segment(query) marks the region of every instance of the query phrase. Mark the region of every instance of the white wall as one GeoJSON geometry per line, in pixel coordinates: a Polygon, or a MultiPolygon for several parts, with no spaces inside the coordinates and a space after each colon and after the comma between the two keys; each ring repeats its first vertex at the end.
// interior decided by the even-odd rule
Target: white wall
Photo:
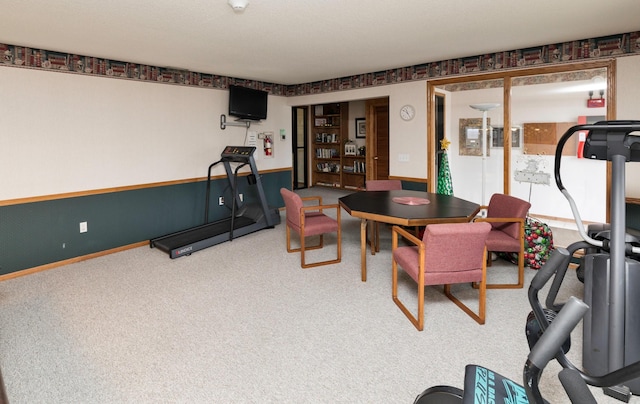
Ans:
{"type": "MultiPolygon", "coordinates": [[[[218,160],[224,145],[244,145],[246,129],[241,127],[220,128],[220,115],[228,113],[228,91],[151,83],[0,66],[0,86],[3,90],[0,106],[3,118],[1,142],[3,157],[0,161],[1,182],[0,200],[4,200],[177,180],[206,177],[209,164],[218,160]]],[[[280,128],[290,132],[291,112],[285,97],[268,96],[268,119],[250,127],[253,132],[273,131],[278,139],[280,128]]],[[[292,166],[289,143],[276,140],[274,158],[257,158],[260,170],[292,166]]],[[[224,174],[223,168],[219,166],[213,174],[224,174]]]]}
{"type": "MultiPolygon", "coordinates": [[[[244,144],[245,128],[229,127],[224,131],[219,128],[220,115],[227,112],[228,93],[222,90],[204,89],[0,66],[0,86],[3,90],[0,106],[3,118],[1,142],[3,153],[0,165],[3,186],[0,190],[1,200],[204,177],[209,164],[217,160],[223,147],[228,144],[244,144]]],[[[291,97],[269,96],[269,119],[250,128],[255,132],[273,131],[275,135],[274,159],[258,158],[260,170],[291,167],[291,106],[296,106],[390,97],[390,175],[425,180],[427,148],[426,127],[426,81],[420,81],[322,94],[291,97]],[[411,122],[400,120],[399,109],[406,104],[414,105],[417,115],[411,122]],[[400,154],[409,154],[409,162],[399,162],[400,154]],[[279,129],[285,129],[286,141],[280,140],[279,129]]],[[[618,58],[618,119],[640,119],[640,74],[640,55],[618,58]]],[[[599,167],[588,167],[589,178],[567,161],[565,185],[585,207],[585,220],[603,221],[604,211],[590,209],[590,201],[599,206],[604,195],[601,187],[603,172],[599,167]]],[[[475,188],[480,166],[451,162],[455,195],[479,201],[479,197],[466,193],[475,188]]],[[[556,217],[572,217],[564,208],[566,202],[546,197],[554,186],[535,186],[532,194],[533,212],[556,217]]],[[[453,141],[450,156],[457,155],[457,120],[461,117],[482,117],[466,106],[461,112],[445,111],[451,123],[446,135],[453,141]]],[[[640,197],[640,187],[636,172],[627,169],[628,196],[640,197]]],[[[528,186],[513,182],[513,193],[528,199],[528,186]]],[[[495,175],[490,180],[487,193],[500,189],[502,176],[495,175]]],[[[513,123],[537,120],[532,105],[531,116],[514,114],[513,123]]],[[[471,101],[461,99],[460,104],[491,101],[484,94],[471,101]]],[[[494,123],[502,120],[501,109],[488,113],[494,123]]],[[[580,161],[584,167],[600,163],[580,161]]],[[[501,161],[493,148],[497,161],[501,161]]]]}

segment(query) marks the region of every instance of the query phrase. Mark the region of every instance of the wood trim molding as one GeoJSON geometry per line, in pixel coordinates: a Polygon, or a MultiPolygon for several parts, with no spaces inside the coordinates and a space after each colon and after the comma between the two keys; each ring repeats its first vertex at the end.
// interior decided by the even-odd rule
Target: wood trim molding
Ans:
{"type": "Polygon", "coordinates": [[[149,241],[143,241],[111,249],[98,252],[51,263],[6,274],[4,275],[0,275],[0,282],[11,279],[55,268],[103,256],[143,246],[148,246],[149,241]]]}
{"type": "MultiPolygon", "coordinates": [[[[47,195],[30,197],[4,200],[0,200],[0,207],[30,203],[47,201],[103,194],[128,191],[167,186],[206,181],[207,177],[199,177],[197,178],[185,179],[161,182],[134,185],[83,191],[47,195]]],[[[285,168],[258,171],[262,174],[290,171],[293,170],[289,167],[285,168]]],[[[216,180],[227,177],[226,175],[218,175],[211,178],[216,180]]],[[[246,176],[251,173],[247,172],[245,173],[238,173],[239,176],[246,176]]]]}
{"type": "Polygon", "coordinates": [[[179,184],[195,182],[199,181],[199,179],[186,179],[181,180],[135,185],[100,189],[74,192],[47,195],[14,199],[0,201],[0,206],[6,206],[47,201],[94,195],[126,191],[179,184]]]}
{"type": "Polygon", "coordinates": [[[405,181],[409,182],[424,183],[428,183],[428,179],[422,178],[407,177],[397,176],[389,176],[389,179],[405,181]]]}

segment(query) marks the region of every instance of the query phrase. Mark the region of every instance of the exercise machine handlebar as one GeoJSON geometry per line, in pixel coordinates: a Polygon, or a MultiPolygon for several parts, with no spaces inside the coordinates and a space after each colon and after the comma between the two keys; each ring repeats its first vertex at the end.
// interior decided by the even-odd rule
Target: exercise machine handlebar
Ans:
{"type": "MultiPolygon", "coordinates": [[[[612,160],[613,156],[621,155],[628,161],[640,161],[640,149],[632,147],[640,142],[640,137],[628,135],[632,132],[640,131],[640,121],[603,121],[595,124],[581,125],[576,125],[568,129],[560,139],[556,147],[554,170],[554,176],[557,187],[568,201],[577,225],[578,232],[582,238],[590,244],[597,247],[606,247],[603,241],[592,238],[586,233],[585,228],[575,202],[562,183],[560,172],[563,149],[566,143],[576,132],[589,131],[585,145],[585,152],[589,147],[589,154],[584,156],[591,159],[612,160]]],[[[640,253],[640,247],[632,247],[633,253],[640,253]]]]}

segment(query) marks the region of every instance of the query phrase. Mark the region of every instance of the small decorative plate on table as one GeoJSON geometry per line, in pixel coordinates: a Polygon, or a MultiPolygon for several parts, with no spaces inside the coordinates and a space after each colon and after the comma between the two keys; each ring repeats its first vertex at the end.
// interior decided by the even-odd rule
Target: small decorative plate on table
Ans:
{"type": "Polygon", "coordinates": [[[391,199],[393,200],[393,202],[401,204],[410,205],[425,205],[430,203],[429,199],[417,197],[395,197],[391,199]]]}

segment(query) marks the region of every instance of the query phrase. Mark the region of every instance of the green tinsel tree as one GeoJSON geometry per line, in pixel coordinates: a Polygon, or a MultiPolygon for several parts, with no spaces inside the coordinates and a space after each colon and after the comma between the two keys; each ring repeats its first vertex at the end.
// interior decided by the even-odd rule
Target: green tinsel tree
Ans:
{"type": "Polygon", "coordinates": [[[451,143],[446,139],[441,140],[441,146],[444,151],[439,169],[437,187],[437,193],[447,195],[453,195],[453,191],[451,173],[449,165],[447,150],[448,146],[451,143]]]}

